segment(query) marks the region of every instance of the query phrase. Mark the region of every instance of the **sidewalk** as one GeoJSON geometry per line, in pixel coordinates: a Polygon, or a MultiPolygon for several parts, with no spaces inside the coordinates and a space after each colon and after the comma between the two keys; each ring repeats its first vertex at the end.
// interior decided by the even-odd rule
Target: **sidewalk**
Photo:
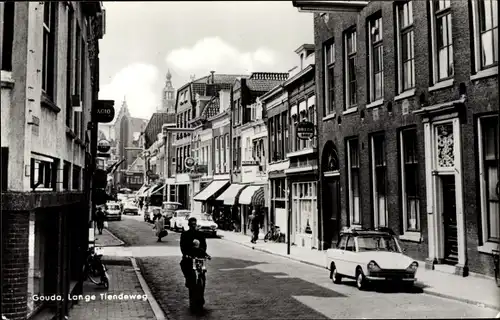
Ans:
{"type": "Polygon", "coordinates": [[[124,242],[119,239],[106,229],[103,229],[103,233],[101,236],[96,230],[95,239],[96,237],[95,245],[101,247],[120,246],[124,245],[124,242]]]}
{"type": "MultiPolygon", "coordinates": [[[[493,280],[473,276],[461,277],[443,272],[425,269],[425,263],[419,262],[420,267],[417,272],[417,276],[418,280],[416,285],[422,288],[425,293],[446,298],[500,310],[500,288],[498,288],[493,280]]],[[[237,233],[221,230],[217,230],[223,239],[237,243],[253,249],[284,257],[304,263],[327,269],[329,268],[325,251],[312,250],[295,246],[291,246],[290,255],[287,255],[287,247],[285,243],[265,242],[260,240],[255,244],[250,243],[250,237],[237,233]]],[[[327,271],[324,276],[328,276],[327,271]]]]}
{"type": "Polygon", "coordinates": [[[166,319],[163,314],[142,277],[134,260],[129,258],[121,258],[120,263],[106,264],[108,269],[108,273],[110,280],[109,289],[107,290],[88,281],[85,281],[83,287],[83,296],[78,297],[78,303],[73,306],[69,313],[69,319],[75,320],[98,319],[118,320],[119,319],[127,320],[146,319],[166,319]]]}

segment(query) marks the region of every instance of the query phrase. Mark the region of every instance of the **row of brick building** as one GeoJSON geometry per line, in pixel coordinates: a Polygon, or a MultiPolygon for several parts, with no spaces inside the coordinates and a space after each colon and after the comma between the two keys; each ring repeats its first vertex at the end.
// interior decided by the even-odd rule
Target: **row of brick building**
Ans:
{"type": "Polygon", "coordinates": [[[248,212],[255,209],[263,213],[265,230],[272,221],[285,233],[291,216],[290,240],[295,245],[322,251],[333,246],[343,226],[389,227],[396,231],[407,253],[416,259],[425,260],[428,267],[445,270],[465,276],[470,272],[493,275],[493,254],[498,250],[500,229],[498,183],[499,136],[498,101],[498,23],[496,1],[299,1],[293,2],[301,11],[314,12],[314,44],[305,44],[298,48],[299,66],[286,73],[257,72],[247,75],[225,75],[215,73],[190,82],[178,90],[175,106],[175,127],[183,129],[172,134],[170,174],[165,181],[170,200],[180,201],[185,208],[230,218],[229,228],[246,233],[248,212]],[[309,140],[297,139],[297,125],[304,120],[315,124],[315,136],[309,140]],[[196,164],[186,166],[186,158],[196,164]]]}

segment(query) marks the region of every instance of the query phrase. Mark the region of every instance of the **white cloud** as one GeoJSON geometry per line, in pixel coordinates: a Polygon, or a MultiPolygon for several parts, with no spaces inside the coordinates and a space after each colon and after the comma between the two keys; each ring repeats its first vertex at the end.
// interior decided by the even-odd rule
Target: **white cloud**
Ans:
{"type": "Polygon", "coordinates": [[[115,74],[111,81],[105,85],[102,85],[99,95],[99,99],[106,99],[115,100],[115,108],[117,114],[121,106],[125,96],[131,116],[148,119],[151,115],[161,103],[159,93],[156,93],[154,89],[159,77],[159,71],[157,67],[151,64],[139,63],[135,63],[125,67],[115,74]]]}
{"type": "Polygon", "coordinates": [[[176,69],[181,72],[188,72],[201,77],[213,70],[219,73],[248,73],[254,71],[258,71],[267,70],[275,64],[276,56],[273,51],[264,47],[258,48],[252,52],[243,52],[218,37],[210,37],[198,41],[191,48],[180,48],[172,50],[167,56],[166,59],[168,66],[176,69]]]}

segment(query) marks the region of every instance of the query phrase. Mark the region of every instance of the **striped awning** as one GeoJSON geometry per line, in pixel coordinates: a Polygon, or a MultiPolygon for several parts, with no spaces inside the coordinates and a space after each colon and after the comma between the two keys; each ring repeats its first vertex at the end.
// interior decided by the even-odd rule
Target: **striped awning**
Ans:
{"type": "Polygon", "coordinates": [[[148,191],[147,195],[150,196],[157,194],[166,187],[166,184],[162,184],[164,185],[155,185],[155,186],[150,188],[148,191]]]}
{"type": "Polygon", "coordinates": [[[246,187],[246,185],[238,184],[231,184],[228,189],[223,192],[216,200],[221,201],[223,201],[224,205],[232,205],[236,204],[238,195],[242,189],[246,187]]]}
{"type": "Polygon", "coordinates": [[[216,180],[214,181],[213,181],[206,187],[197,194],[195,195],[194,200],[197,201],[206,201],[210,198],[216,193],[226,186],[230,182],[227,180],[216,180]]]}
{"type": "Polygon", "coordinates": [[[264,188],[263,186],[249,186],[243,190],[239,198],[239,204],[264,206],[265,205],[264,188]]]}
{"type": "Polygon", "coordinates": [[[149,186],[150,187],[146,186],[142,191],[143,192],[138,193],[139,198],[140,197],[144,197],[148,196],[148,191],[153,187],[149,186]]]}

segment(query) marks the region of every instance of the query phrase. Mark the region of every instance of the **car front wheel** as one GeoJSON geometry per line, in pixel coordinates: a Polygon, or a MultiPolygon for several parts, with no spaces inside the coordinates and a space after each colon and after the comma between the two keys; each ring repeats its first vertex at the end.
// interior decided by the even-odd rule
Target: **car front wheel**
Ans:
{"type": "Polygon", "coordinates": [[[360,269],[359,268],[356,272],[356,285],[359,290],[365,290],[367,286],[367,280],[362,270],[360,269]]]}

